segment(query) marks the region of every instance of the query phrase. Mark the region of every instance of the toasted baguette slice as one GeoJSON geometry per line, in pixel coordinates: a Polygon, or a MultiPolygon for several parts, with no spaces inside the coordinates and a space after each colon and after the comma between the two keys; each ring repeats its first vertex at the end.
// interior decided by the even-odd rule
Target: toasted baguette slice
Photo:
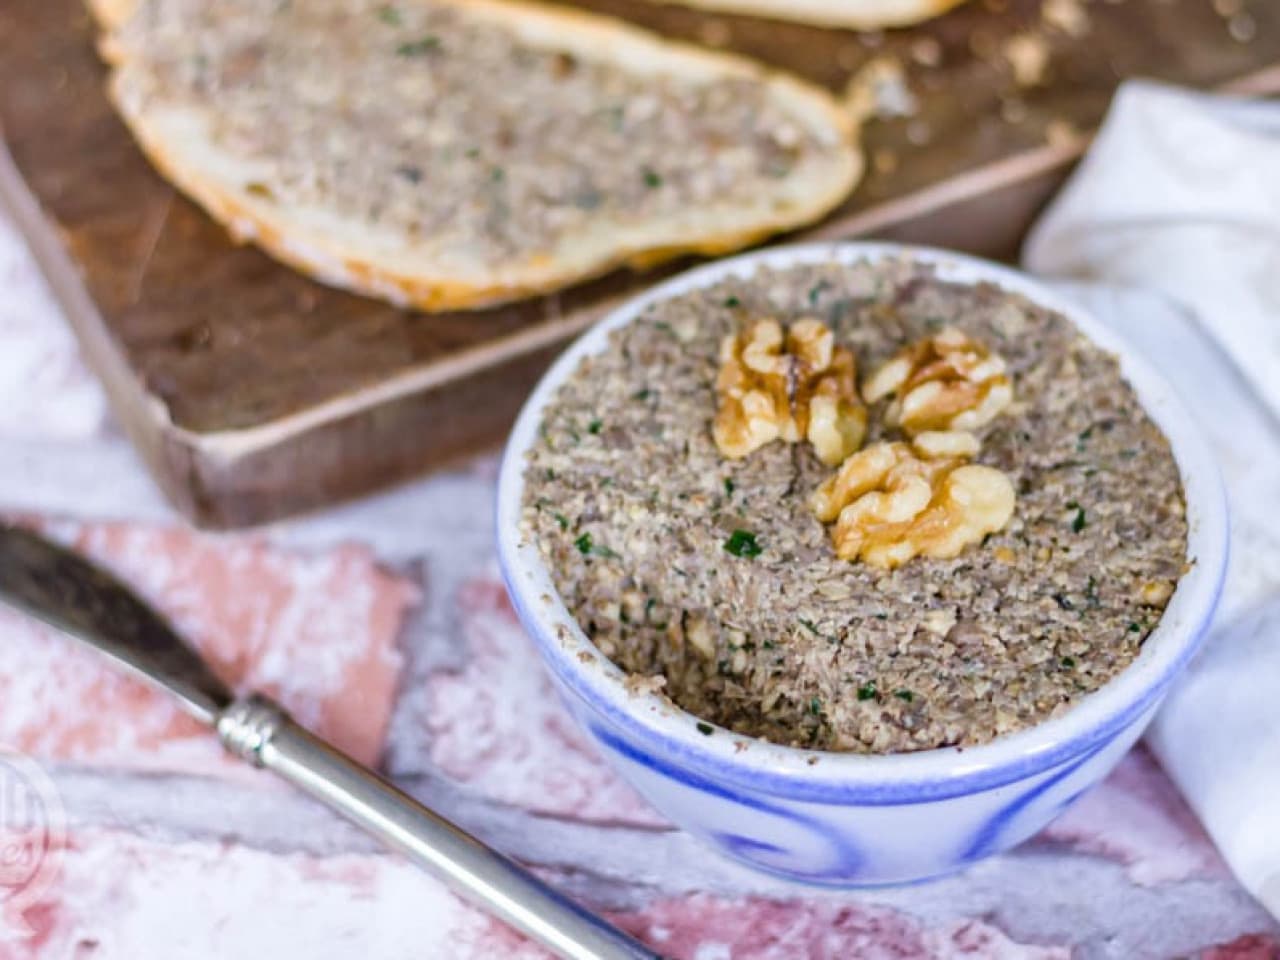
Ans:
{"type": "Polygon", "coordinates": [[[113,69],[111,97],[154,166],[233,232],[319,280],[430,311],[479,307],[559,288],[625,263],[642,264],[684,252],[721,254],[820,217],[849,193],[862,169],[852,122],[828,93],[744,59],[675,44],[606,18],[530,4],[485,0],[312,0],[287,4],[272,0],[136,0],[90,0],[108,32],[101,49],[113,69]]]}
{"type": "MultiPolygon", "coordinates": [[[[806,23],[825,27],[867,30],[907,26],[935,17],[958,5],[965,0],[656,0],[723,12],[806,23]]],[[[99,0],[99,2],[119,2],[119,0],[99,0]]]]}

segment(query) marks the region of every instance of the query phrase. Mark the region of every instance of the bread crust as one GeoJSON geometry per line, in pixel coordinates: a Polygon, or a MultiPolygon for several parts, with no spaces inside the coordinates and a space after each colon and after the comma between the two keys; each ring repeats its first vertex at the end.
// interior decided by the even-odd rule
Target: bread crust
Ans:
{"type": "Polygon", "coordinates": [[[868,30],[908,26],[933,18],[957,6],[966,0],[653,0],[657,2],[677,4],[721,12],[806,23],[823,27],[868,30]]]}
{"type": "MultiPolygon", "coordinates": [[[[814,168],[794,180],[808,181],[805,196],[780,194],[757,211],[710,209],[697,224],[648,221],[633,224],[601,222],[582,236],[571,237],[489,275],[463,276],[424,257],[407,266],[408,256],[380,256],[334,221],[333,229],[313,229],[323,212],[290,210],[234,186],[210,173],[216,153],[191,117],[171,108],[147,106],[129,93],[131,70],[143,70],[107,32],[99,48],[113,70],[109,95],[145,154],[164,177],[197,202],[239,241],[252,242],[276,258],[323,282],[430,312],[477,308],[550,292],[626,265],[645,266],[683,254],[719,255],[816,220],[839,204],[862,175],[862,160],[852,119],[827,92],[739,56],[668,41],[634,26],[580,11],[506,0],[432,0],[466,9],[469,15],[489,18],[531,42],[622,64],[627,70],[682,71],[690,77],[749,76],[763,82],[772,96],[809,122],[823,128],[842,146],[829,157],[803,160],[814,168]]],[[[110,30],[125,22],[137,0],[87,0],[97,19],[110,30]]]]}

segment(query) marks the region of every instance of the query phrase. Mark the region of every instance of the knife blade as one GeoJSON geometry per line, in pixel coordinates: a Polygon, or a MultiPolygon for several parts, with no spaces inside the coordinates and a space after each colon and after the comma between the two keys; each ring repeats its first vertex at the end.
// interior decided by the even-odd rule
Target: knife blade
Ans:
{"type": "Polygon", "coordinates": [[[175,634],[166,622],[113,576],[81,557],[21,527],[0,524],[0,599],[69,635],[88,642],[134,674],[160,686],[176,697],[184,710],[207,725],[213,725],[219,715],[234,699],[228,687],[211,672],[203,660],[175,634]]]}

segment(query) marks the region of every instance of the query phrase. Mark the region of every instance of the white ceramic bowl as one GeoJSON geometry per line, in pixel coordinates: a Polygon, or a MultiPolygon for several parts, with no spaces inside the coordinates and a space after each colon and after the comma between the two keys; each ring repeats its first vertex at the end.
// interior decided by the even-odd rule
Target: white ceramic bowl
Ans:
{"type": "Polygon", "coordinates": [[[949,872],[1029,838],[1108,772],[1143,732],[1176,676],[1196,651],[1217,603],[1226,566],[1228,523],[1223,489],[1212,453],[1169,387],[1118,336],[1023,273],[945,251],[867,243],[777,247],[709,265],[672,279],[618,309],[581,337],[550,369],[525,405],[510,437],[501,471],[497,506],[498,554],[511,598],[575,717],[620,773],[664,815],[726,854],[765,871],[812,883],[851,886],[911,881],[949,872]],[[719,727],[709,737],[698,731],[696,718],[657,698],[626,691],[623,673],[593,646],[559,599],[541,555],[519,532],[525,455],[536,438],[544,406],[585,355],[603,351],[609,331],[630,322],[655,302],[763,267],[905,257],[934,265],[940,278],[958,282],[989,281],[1070,317],[1095,343],[1119,356],[1123,372],[1145,408],[1169,439],[1185,485],[1191,567],[1133,665],[1063,715],[981,746],[882,756],[841,754],[785,747],[741,737],[719,727]]]}

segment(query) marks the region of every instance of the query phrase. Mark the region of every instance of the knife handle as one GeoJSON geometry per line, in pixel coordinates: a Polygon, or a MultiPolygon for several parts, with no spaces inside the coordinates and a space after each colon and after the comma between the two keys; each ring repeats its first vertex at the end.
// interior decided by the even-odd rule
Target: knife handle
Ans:
{"type": "Polygon", "coordinates": [[[268,768],[433,873],[458,893],[568,960],[657,960],[658,955],[633,938],[567,899],[511,860],[493,850],[293,721],[281,707],[262,696],[253,695],[234,702],[219,715],[218,734],[229,751],[257,766],[268,768]]]}

